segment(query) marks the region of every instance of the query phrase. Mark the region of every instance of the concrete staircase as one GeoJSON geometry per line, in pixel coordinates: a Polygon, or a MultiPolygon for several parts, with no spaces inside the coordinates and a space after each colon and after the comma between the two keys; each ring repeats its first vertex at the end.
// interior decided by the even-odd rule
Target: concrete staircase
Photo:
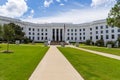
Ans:
{"type": "MultiPolygon", "coordinates": [[[[61,45],[62,42],[57,41],[53,41],[49,44],[52,45],[61,45]]],[[[67,43],[63,42],[65,45],[69,45],[67,43]]]]}

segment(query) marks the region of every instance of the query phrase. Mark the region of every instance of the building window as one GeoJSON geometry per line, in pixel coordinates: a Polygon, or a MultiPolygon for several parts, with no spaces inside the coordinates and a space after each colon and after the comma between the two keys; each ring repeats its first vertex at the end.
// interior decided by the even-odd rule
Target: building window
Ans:
{"type": "Polygon", "coordinates": [[[83,37],[83,40],[85,40],[85,37],[83,37]]]}
{"type": "Polygon", "coordinates": [[[66,34],[69,35],[69,33],[66,34]]]}
{"type": "Polygon", "coordinates": [[[96,34],[98,34],[98,31],[96,31],[96,34]]]}
{"type": "Polygon", "coordinates": [[[101,31],[101,34],[103,34],[103,31],[101,31]]]}
{"type": "Polygon", "coordinates": [[[35,34],[34,32],[33,35],[35,34]]]}
{"type": "Polygon", "coordinates": [[[39,35],[39,33],[36,34],[39,35]]]}
{"type": "Polygon", "coordinates": [[[75,29],[75,32],[77,32],[77,29],[75,29]]]}
{"type": "Polygon", "coordinates": [[[80,34],[81,36],[81,33],[80,34]]]}
{"type": "Polygon", "coordinates": [[[73,33],[70,34],[73,35],[73,33]]]}
{"type": "Polygon", "coordinates": [[[40,34],[43,35],[43,33],[40,34]]]}
{"type": "Polygon", "coordinates": [[[45,37],[45,40],[47,40],[47,37],[45,37]]]}
{"type": "Polygon", "coordinates": [[[78,30],[81,31],[81,29],[78,30]]]}
{"type": "Polygon", "coordinates": [[[90,36],[90,40],[92,40],[92,36],[90,36]]]}
{"type": "Polygon", "coordinates": [[[40,30],[43,32],[43,29],[40,30]]]}
{"type": "Polygon", "coordinates": [[[25,28],[22,27],[21,29],[23,30],[25,28]]]}
{"type": "Polygon", "coordinates": [[[43,37],[41,37],[41,40],[43,40],[43,37]]]}
{"type": "Polygon", "coordinates": [[[110,31],[113,33],[114,33],[114,30],[110,31]]]}
{"type": "Polygon", "coordinates": [[[39,32],[39,29],[38,30],[39,32]]]}
{"type": "Polygon", "coordinates": [[[73,40],[73,37],[71,37],[71,40],[73,40]]]}
{"type": "Polygon", "coordinates": [[[44,34],[47,35],[47,33],[44,34]]]}
{"type": "Polygon", "coordinates": [[[96,26],[96,29],[98,29],[98,26],[96,26]]]}
{"type": "Polygon", "coordinates": [[[31,32],[29,32],[29,35],[31,35],[31,32]]]}
{"type": "Polygon", "coordinates": [[[39,36],[37,39],[39,40],[39,36]]]}
{"type": "Polygon", "coordinates": [[[73,29],[71,29],[71,32],[73,32],[73,29]]]}
{"type": "Polygon", "coordinates": [[[66,30],[69,32],[69,29],[66,30]]]}
{"type": "Polygon", "coordinates": [[[106,39],[109,39],[109,35],[106,35],[106,39]]]}
{"type": "Polygon", "coordinates": [[[107,33],[110,31],[106,30],[106,34],[107,33]]]}
{"type": "Polygon", "coordinates": [[[85,33],[82,34],[85,35],[85,33]]]}
{"type": "Polygon", "coordinates": [[[77,40],[77,37],[75,37],[75,40],[77,40]]]}
{"type": "Polygon", "coordinates": [[[31,31],[31,28],[29,28],[29,31],[31,31]]]}
{"type": "Polygon", "coordinates": [[[101,35],[101,39],[103,39],[103,35],[101,35]]]}
{"type": "Polygon", "coordinates": [[[85,28],[83,28],[83,31],[85,31],[85,28]]]}
{"type": "Polygon", "coordinates": [[[47,32],[47,29],[44,30],[47,32]]]}
{"type": "Polygon", "coordinates": [[[101,29],[103,29],[103,26],[101,26],[101,29]]]}
{"type": "Polygon", "coordinates": [[[69,37],[67,37],[67,40],[69,40],[69,37]]]}
{"type": "Polygon", "coordinates": [[[108,28],[108,25],[106,25],[106,28],[108,28]]]}
{"type": "Polygon", "coordinates": [[[34,40],[34,37],[31,39],[34,40]]]}
{"type": "Polygon", "coordinates": [[[92,31],[92,28],[90,28],[90,31],[92,31]]]}
{"type": "Polygon", "coordinates": [[[33,30],[34,32],[34,27],[33,30]]]}
{"type": "Polygon", "coordinates": [[[80,41],[82,39],[80,36],[80,41]]]}
{"type": "Polygon", "coordinates": [[[113,34],[112,37],[113,40],[115,38],[113,34]]]}
{"type": "Polygon", "coordinates": [[[120,34],[118,34],[118,38],[120,38],[120,34]]]}
{"type": "Polygon", "coordinates": [[[98,39],[98,36],[96,36],[96,39],[98,39]]]}
{"type": "Polygon", "coordinates": [[[120,32],[120,29],[118,29],[118,32],[120,32]]]}
{"type": "Polygon", "coordinates": [[[74,34],[77,35],[77,33],[74,34]]]}

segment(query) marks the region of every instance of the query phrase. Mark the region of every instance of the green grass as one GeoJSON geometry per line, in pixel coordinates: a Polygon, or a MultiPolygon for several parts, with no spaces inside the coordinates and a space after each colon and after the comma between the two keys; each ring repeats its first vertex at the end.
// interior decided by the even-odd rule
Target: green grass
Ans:
{"type": "Polygon", "coordinates": [[[101,56],[87,52],[72,48],[66,47],[68,48],[62,48],[60,47],[58,48],[70,62],[75,68],[82,76],[85,80],[120,80],[120,61],[118,60],[113,59],[101,56]]]}
{"type": "Polygon", "coordinates": [[[81,48],[83,48],[87,49],[101,52],[108,53],[116,55],[119,55],[120,57],[120,48],[111,48],[103,47],[91,46],[84,45],[80,45],[81,48]]]}
{"type": "MultiPolygon", "coordinates": [[[[14,53],[8,54],[4,53],[0,53],[0,80],[28,80],[28,79],[38,64],[43,57],[46,52],[48,49],[48,47],[32,46],[28,45],[30,46],[18,45],[10,45],[10,50],[14,51],[14,53]]],[[[1,49],[0,47],[0,51],[1,51],[6,49],[6,45],[4,44],[1,45],[0,43],[1,49]]]]}

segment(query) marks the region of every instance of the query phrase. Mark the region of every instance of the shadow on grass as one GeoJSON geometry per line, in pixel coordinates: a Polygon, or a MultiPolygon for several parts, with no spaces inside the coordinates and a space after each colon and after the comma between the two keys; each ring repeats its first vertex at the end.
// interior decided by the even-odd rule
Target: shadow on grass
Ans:
{"type": "Polygon", "coordinates": [[[14,51],[8,50],[10,51],[6,50],[2,50],[4,51],[1,51],[1,53],[6,53],[7,54],[14,53],[14,51]]]}

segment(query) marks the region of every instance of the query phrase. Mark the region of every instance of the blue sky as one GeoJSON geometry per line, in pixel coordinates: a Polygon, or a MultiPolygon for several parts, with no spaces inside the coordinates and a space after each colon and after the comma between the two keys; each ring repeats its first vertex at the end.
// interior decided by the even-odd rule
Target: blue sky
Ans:
{"type": "Polygon", "coordinates": [[[0,0],[0,15],[15,18],[17,18],[25,21],[37,23],[80,23],[89,22],[95,20],[104,19],[106,18],[108,13],[111,8],[116,2],[115,0],[0,0]]]}

